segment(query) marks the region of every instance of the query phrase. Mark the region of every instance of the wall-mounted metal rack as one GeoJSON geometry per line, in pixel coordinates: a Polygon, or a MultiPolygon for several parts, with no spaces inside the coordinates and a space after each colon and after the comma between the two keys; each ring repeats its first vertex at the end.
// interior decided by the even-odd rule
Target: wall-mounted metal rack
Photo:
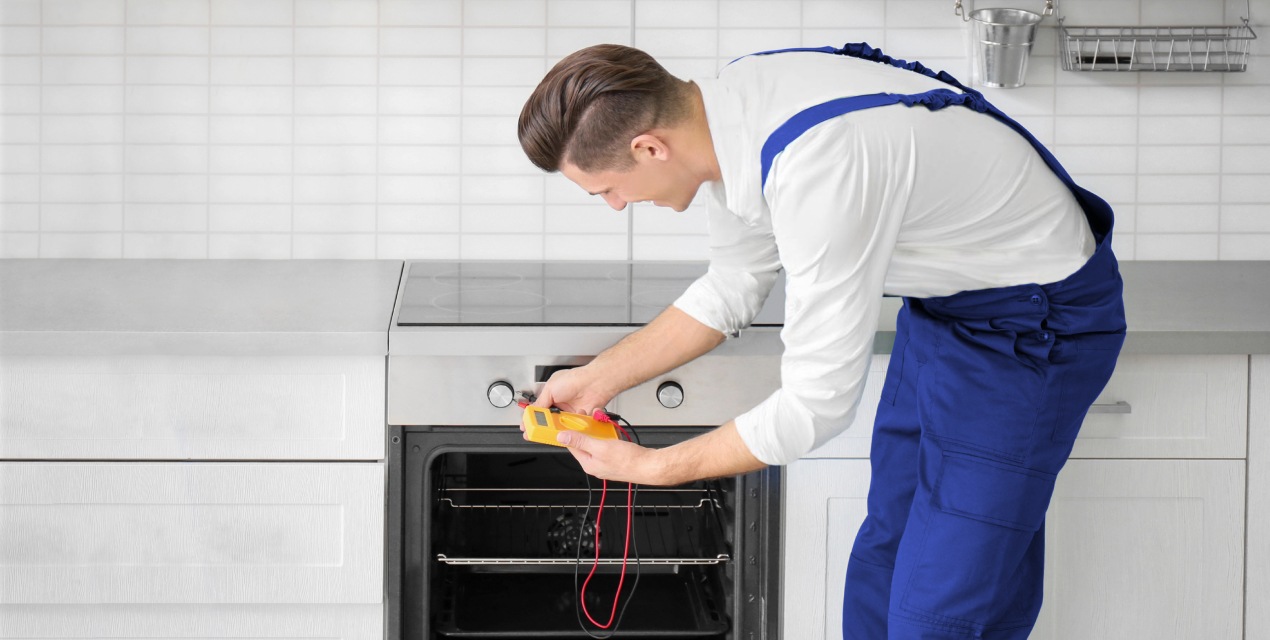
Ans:
{"type": "Polygon", "coordinates": [[[1241,72],[1246,70],[1251,42],[1257,37],[1250,24],[1250,1],[1249,11],[1238,26],[1069,26],[1059,17],[1060,57],[1063,69],[1069,71],[1174,71],[1241,72]]]}

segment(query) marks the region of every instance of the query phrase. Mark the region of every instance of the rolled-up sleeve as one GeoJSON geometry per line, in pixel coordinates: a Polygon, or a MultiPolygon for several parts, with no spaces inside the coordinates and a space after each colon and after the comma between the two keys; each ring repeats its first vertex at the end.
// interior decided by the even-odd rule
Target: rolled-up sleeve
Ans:
{"type": "Polygon", "coordinates": [[[908,192],[905,177],[911,170],[911,154],[833,120],[796,140],[776,159],[766,192],[772,213],[772,227],[786,275],[786,302],[781,371],[782,388],[736,420],[739,434],[754,456],[768,464],[790,463],[844,430],[853,420],[869,368],[886,273],[908,192]],[[879,179],[876,172],[891,174],[879,179]]]}
{"type": "Polygon", "coordinates": [[[770,224],[765,220],[750,225],[728,210],[714,197],[709,204],[710,262],[707,273],[696,281],[674,302],[674,306],[700,322],[721,332],[729,337],[737,337],[744,328],[748,327],[762,307],[776,279],[781,266],[770,224]]]}

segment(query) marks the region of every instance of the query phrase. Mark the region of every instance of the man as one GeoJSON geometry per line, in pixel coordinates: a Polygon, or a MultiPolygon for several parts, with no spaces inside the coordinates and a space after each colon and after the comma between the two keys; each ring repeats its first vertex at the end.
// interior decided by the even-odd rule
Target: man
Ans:
{"type": "Polygon", "coordinates": [[[557,64],[528,99],[520,118],[519,139],[530,160],[546,171],[558,171],[617,210],[645,200],[682,212],[703,186],[710,197],[710,270],[663,314],[583,367],[556,373],[537,402],[585,413],[604,406],[615,394],[700,356],[749,325],[782,268],[786,270],[786,297],[782,389],[734,420],[700,437],[659,451],[567,433],[560,437],[589,474],[646,484],[674,484],[791,462],[849,426],[863,387],[883,293],[905,297],[872,441],[869,513],[855,541],[847,571],[842,632],[847,639],[1026,638],[1041,604],[1044,513],[1084,414],[1111,375],[1125,332],[1119,273],[1110,245],[1112,213],[1104,201],[1078,187],[1030,134],[954,79],[890,58],[865,45],[770,52],[737,59],[711,81],[688,83],[672,77],[648,55],[626,46],[602,45],[578,51],[557,64]]]}

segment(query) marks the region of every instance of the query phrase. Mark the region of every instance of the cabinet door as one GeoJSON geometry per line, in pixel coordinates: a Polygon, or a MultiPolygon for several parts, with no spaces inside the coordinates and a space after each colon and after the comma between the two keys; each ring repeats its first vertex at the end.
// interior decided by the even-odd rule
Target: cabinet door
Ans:
{"type": "MultiPolygon", "coordinates": [[[[1241,631],[1244,468],[1242,461],[1208,460],[1072,460],[1063,471],[1048,515],[1045,603],[1033,638],[1051,640],[1158,640],[1198,638],[1239,638],[1241,631]]],[[[814,640],[840,637],[842,596],[847,561],[854,537],[867,512],[868,462],[863,460],[803,460],[789,466],[786,478],[784,637],[814,640]]]]}
{"type": "Polygon", "coordinates": [[[0,604],[264,604],[381,603],[383,590],[384,469],[379,463],[132,463],[0,462],[0,604]]]}
{"type": "Polygon", "coordinates": [[[1244,462],[1236,460],[1072,460],[1062,472],[1048,513],[1045,601],[1033,638],[1037,640],[1182,640],[1195,638],[1236,640],[1242,638],[1244,462]]]}
{"type": "Polygon", "coordinates": [[[786,471],[784,546],[783,638],[817,640],[841,638],[842,602],[847,561],[857,532],[866,515],[870,468],[868,460],[802,460],[789,465],[786,471]]]}

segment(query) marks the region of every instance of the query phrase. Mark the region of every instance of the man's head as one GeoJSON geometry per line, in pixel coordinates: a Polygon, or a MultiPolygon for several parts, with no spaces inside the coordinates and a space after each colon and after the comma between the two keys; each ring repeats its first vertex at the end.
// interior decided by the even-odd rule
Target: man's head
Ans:
{"type": "MultiPolygon", "coordinates": [[[[518,131],[521,146],[533,164],[549,172],[559,171],[593,195],[601,195],[614,210],[624,208],[628,202],[647,201],[680,210],[688,206],[702,181],[694,167],[700,164],[700,131],[692,131],[698,100],[693,84],[676,79],[649,55],[637,49],[619,45],[596,45],[576,52],[561,60],[546,76],[527,101],[519,118],[518,131]]],[[[709,137],[702,116],[699,128],[709,137]]],[[[710,160],[713,164],[713,147],[709,147],[710,160]]]]}

